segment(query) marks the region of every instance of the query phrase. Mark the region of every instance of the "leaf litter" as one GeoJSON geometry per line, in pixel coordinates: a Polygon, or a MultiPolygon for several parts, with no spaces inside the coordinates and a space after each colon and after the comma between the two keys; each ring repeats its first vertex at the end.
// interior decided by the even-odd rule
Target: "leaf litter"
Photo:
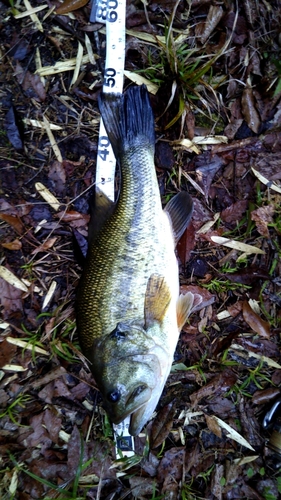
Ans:
{"type": "Polygon", "coordinates": [[[2,311],[0,389],[0,495],[2,499],[77,498],[93,499],[122,498],[188,498],[193,499],[278,498],[280,491],[280,459],[267,444],[272,430],[263,430],[262,418],[280,396],[281,370],[280,347],[280,220],[280,96],[280,39],[280,2],[246,2],[215,5],[208,0],[143,2],[127,1],[127,25],[125,87],[133,82],[148,82],[156,120],[157,148],[156,164],[163,205],[179,190],[188,189],[194,200],[193,220],[178,245],[181,293],[193,296],[192,312],[182,330],[175,356],[175,363],[154,416],[144,432],[136,438],[136,454],[132,463],[123,456],[122,467],[116,461],[111,427],[101,406],[101,399],[79,347],[75,325],[74,294],[81,273],[72,233],[83,243],[87,234],[90,195],[94,177],[99,117],[97,98],[102,86],[105,34],[103,26],[89,23],[90,3],[41,4],[25,0],[14,5],[1,4],[1,59],[0,88],[2,127],[0,138],[1,197],[0,202],[1,255],[0,300],[2,311]]]}

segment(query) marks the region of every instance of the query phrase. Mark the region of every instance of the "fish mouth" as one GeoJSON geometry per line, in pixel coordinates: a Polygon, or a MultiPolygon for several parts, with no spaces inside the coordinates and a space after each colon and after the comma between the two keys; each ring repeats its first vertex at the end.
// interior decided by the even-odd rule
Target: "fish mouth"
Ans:
{"type": "Polygon", "coordinates": [[[150,401],[152,394],[152,389],[145,384],[140,384],[132,391],[126,400],[124,407],[127,409],[120,414],[117,405],[116,410],[112,404],[110,408],[105,408],[109,414],[112,421],[116,424],[118,424],[124,420],[131,415],[133,415],[136,413],[150,401]]]}

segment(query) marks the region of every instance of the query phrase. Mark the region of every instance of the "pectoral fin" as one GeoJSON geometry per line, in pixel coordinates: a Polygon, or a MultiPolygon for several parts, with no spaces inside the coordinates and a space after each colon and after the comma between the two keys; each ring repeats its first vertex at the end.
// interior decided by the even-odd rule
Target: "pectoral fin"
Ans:
{"type": "Polygon", "coordinates": [[[115,208],[115,203],[108,198],[103,191],[96,186],[95,193],[91,202],[90,208],[91,213],[91,217],[89,225],[89,230],[88,239],[89,245],[95,240],[100,230],[105,223],[109,218],[113,212],[115,208]]]}
{"type": "Polygon", "coordinates": [[[187,192],[183,191],[173,197],[166,205],[164,210],[167,214],[171,223],[173,233],[176,245],[189,223],[190,222],[193,210],[193,201],[190,195],[187,192]]]}
{"type": "Polygon", "coordinates": [[[177,307],[177,322],[179,331],[180,331],[187,321],[188,318],[192,309],[194,301],[194,294],[188,291],[185,295],[181,294],[178,299],[176,309],[177,307]]]}
{"type": "Polygon", "coordinates": [[[145,316],[145,326],[146,328],[156,321],[162,323],[171,300],[171,294],[168,286],[163,276],[155,274],[152,274],[148,280],[146,292],[145,297],[144,312],[145,316]]]}

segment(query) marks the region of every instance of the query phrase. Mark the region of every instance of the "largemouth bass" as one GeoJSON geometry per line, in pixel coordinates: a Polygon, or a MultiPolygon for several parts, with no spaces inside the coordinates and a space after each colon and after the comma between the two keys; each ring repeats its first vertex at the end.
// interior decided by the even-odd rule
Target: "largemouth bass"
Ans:
{"type": "Polygon", "coordinates": [[[191,295],[179,296],[179,284],[178,267],[175,251],[175,244],[186,228],[192,213],[192,198],[184,191],[172,198],[163,212],[154,163],[154,120],[146,87],[131,87],[124,95],[114,94],[102,94],[99,103],[102,118],[116,157],[120,164],[121,174],[121,184],[119,197],[115,205],[97,189],[96,194],[96,211],[91,219],[89,246],[85,265],[77,294],[77,324],[82,350],[91,363],[92,372],[104,399],[104,406],[113,423],[119,423],[131,414],[129,433],[136,436],[151,416],[157,404],[170,371],[180,329],[186,321],[192,305],[191,295]]]}

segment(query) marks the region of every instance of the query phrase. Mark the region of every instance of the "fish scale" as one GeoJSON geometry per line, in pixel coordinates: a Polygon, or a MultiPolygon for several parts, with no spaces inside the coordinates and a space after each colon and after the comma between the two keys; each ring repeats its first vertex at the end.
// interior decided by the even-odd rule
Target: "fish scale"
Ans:
{"type": "Polygon", "coordinates": [[[79,295],[91,297],[91,302],[83,300],[79,301],[80,328],[87,329],[87,348],[93,343],[95,337],[101,335],[102,331],[93,320],[95,316],[99,324],[103,325],[103,334],[111,332],[118,321],[123,320],[138,319],[143,322],[144,297],[148,278],[156,270],[161,272],[161,260],[165,258],[162,248],[155,248],[160,238],[162,210],[161,203],[153,161],[153,152],[144,146],[137,154],[133,151],[128,153],[128,158],[132,157],[134,161],[124,161],[122,171],[121,195],[115,212],[111,219],[106,222],[95,243],[90,247],[80,289],[79,295]],[[117,297],[117,303],[112,304],[112,297],[117,297]]]}

